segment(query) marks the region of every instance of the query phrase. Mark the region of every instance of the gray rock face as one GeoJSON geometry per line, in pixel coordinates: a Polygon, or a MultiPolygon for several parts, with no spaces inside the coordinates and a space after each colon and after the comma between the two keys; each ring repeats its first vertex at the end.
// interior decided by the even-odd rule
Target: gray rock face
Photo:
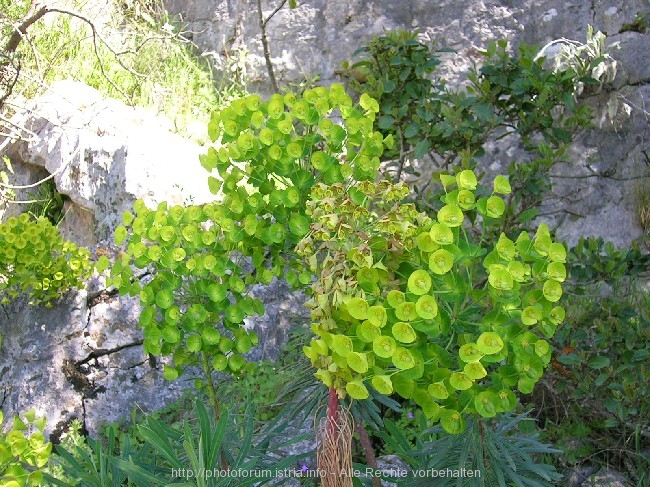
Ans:
{"type": "Polygon", "coordinates": [[[207,174],[197,161],[202,148],[169,131],[165,119],[156,117],[143,109],[129,107],[117,100],[105,99],[94,89],[75,81],[63,81],[54,84],[44,96],[34,101],[30,110],[14,117],[14,123],[34,132],[37,136],[10,145],[6,152],[15,167],[19,167],[21,171],[43,174],[44,170],[53,175],[58,192],[69,197],[71,204],[69,208],[71,217],[62,227],[64,235],[77,243],[89,245],[104,239],[111,239],[124,211],[130,208],[136,199],[141,198],[152,208],[164,200],[176,204],[188,202],[202,203],[215,200],[207,186],[207,174]]]}
{"type": "Polygon", "coordinates": [[[133,406],[139,406],[145,411],[158,409],[180,396],[187,383],[165,383],[160,363],[151,362],[142,352],[142,338],[138,323],[139,304],[132,298],[118,296],[105,291],[89,295],[87,290],[70,295],[49,309],[33,307],[20,299],[3,308],[0,314],[0,328],[4,337],[0,354],[0,388],[3,392],[3,410],[6,416],[21,413],[32,407],[48,418],[48,433],[60,431],[73,418],[80,419],[89,433],[96,436],[102,423],[116,421],[128,414],[133,406]]]}
{"type": "MultiPolygon", "coordinates": [[[[104,288],[102,278],[95,277],[86,290],[70,295],[49,309],[31,306],[19,299],[0,309],[0,325],[3,341],[0,351],[0,402],[6,418],[21,413],[32,407],[48,418],[47,434],[59,431],[73,418],[79,418],[90,435],[96,435],[104,422],[115,422],[128,415],[133,408],[145,411],[154,411],[179,398],[193,386],[192,372],[170,383],[163,378],[163,363],[160,359],[143,355],[142,334],[138,321],[141,307],[137,298],[122,296],[104,288]]],[[[258,331],[260,344],[250,359],[278,358],[280,348],[286,341],[289,328],[308,320],[301,296],[290,292],[286,284],[277,281],[268,286],[259,286],[255,293],[267,303],[267,315],[249,319],[248,325],[258,331]]]]}
{"type": "MultiPolygon", "coordinates": [[[[567,162],[554,168],[554,189],[542,211],[545,221],[557,229],[559,236],[573,246],[581,236],[598,236],[623,247],[643,234],[635,213],[634,183],[637,178],[650,175],[645,151],[649,150],[648,133],[647,87],[650,82],[650,34],[628,31],[637,13],[650,15],[650,6],[646,0],[571,2],[556,0],[431,1],[421,0],[311,0],[299,2],[294,10],[284,6],[268,22],[266,28],[273,64],[281,86],[318,76],[321,84],[340,81],[335,74],[342,61],[352,59],[353,52],[374,36],[393,29],[418,29],[422,39],[429,39],[438,47],[450,47],[457,52],[442,54],[443,62],[437,74],[456,86],[473,63],[481,61],[476,49],[483,49],[490,40],[507,39],[515,46],[521,42],[543,45],[555,39],[564,38],[585,42],[588,25],[607,33],[609,44],[619,42],[620,48],[611,53],[618,61],[618,76],[614,83],[620,101],[627,101],[632,108],[631,118],[616,130],[606,126],[585,132],[575,145],[567,162]]],[[[256,2],[192,0],[188,1],[166,0],[165,4],[171,13],[182,19],[200,49],[224,62],[238,50],[245,50],[251,90],[261,92],[270,91],[262,49],[256,2]]],[[[482,162],[493,171],[503,172],[511,161],[525,163],[527,156],[510,141],[489,153],[482,162]]],[[[591,100],[599,119],[611,94],[591,100]]],[[[280,0],[264,0],[262,4],[264,17],[268,18],[279,4],[280,0]]]]}

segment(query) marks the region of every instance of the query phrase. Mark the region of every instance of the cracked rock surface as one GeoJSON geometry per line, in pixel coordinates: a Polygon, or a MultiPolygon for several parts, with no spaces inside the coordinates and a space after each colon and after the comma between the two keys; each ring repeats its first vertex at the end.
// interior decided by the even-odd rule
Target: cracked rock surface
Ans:
{"type": "MultiPolygon", "coordinates": [[[[194,385],[191,372],[171,383],[163,378],[163,359],[145,355],[142,348],[142,333],[138,323],[140,308],[139,299],[120,295],[102,287],[103,278],[94,277],[85,290],[71,293],[51,308],[29,306],[25,299],[18,299],[0,309],[0,328],[3,340],[0,350],[0,407],[7,417],[22,413],[33,407],[48,419],[46,433],[56,438],[73,418],[81,420],[88,434],[96,436],[104,422],[115,422],[129,415],[133,407],[145,411],[159,410],[182,395],[194,385]]],[[[291,292],[285,282],[276,281],[268,286],[258,286],[254,293],[266,303],[266,316],[247,319],[247,326],[257,331],[261,344],[251,355],[250,359],[277,358],[281,347],[286,342],[290,328],[308,322],[308,314],[303,305],[304,297],[291,292]]]]}
{"type": "Polygon", "coordinates": [[[162,366],[142,353],[142,335],[137,323],[139,304],[132,298],[107,293],[103,299],[90,299],[86,291],[71,294],[51,308],[31,307],[25,300],[19,299],[4,307],[0,314],[0,328],[3,332],[3,344],[0,353],[0,400],[6,416],[23,412],[32,407],[48,418],[48,434],[60,430],[73,418],[81,420],[87,432],[95,435],[104,421],[115,421],[125,416],[136,406],[146,411],[160,408],[170,401],[179,397],[188,384],[184,381],[166,383],[162,376],[162,366]]]}

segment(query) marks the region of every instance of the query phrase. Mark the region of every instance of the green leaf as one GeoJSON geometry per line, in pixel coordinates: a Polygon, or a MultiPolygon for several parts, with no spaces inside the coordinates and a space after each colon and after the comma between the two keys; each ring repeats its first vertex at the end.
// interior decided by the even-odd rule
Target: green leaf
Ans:
{"type": "Polygon", "coordinates": [[[310,223],[309,219],[305,216],[297,213],[291,213],[289,221],[289,228],[291,233],[299,237],[306,235],[309,230],[310,223]]]}
{"type": "Polygon", "coordinates": [[[414,149],[414,156],[416,159],[420,159],[424,157],[429,151],[431,148],[431,143],[428,139],[424,139],[424,140],[419,141],[416,145],[414,149]]]}
{"type": "Polygon", "coordinates": [[[494,180],[493,185],[495,193],[504,194],[510,194],[512,191],[509,181],[507,177],[502,175],[497,175],[494,180]]]}
{"type": "Polygon", "coordinates": [[[412,343],[417,340],[417,334],[409,324],[404,322],[396,322],[392,327],[392,334],[395,339],[401,343],[407,344],[412,343]]]}
{"type": "Polygon", "coordinates": [[[465,365],[463,369],[463,373],[468,377],[473,380],[478,380],[482,379],[487,376],[487,372],[485,368],[478,362],[470,363],[465,365]]]}
{"type": "Polygon", "coordinates": [[[353,351],[353,347],[351,339],[345,335],[338,334],[332,336],[332,343],[331,347],[335,352],[343,357],[345,357],[353,351]]]}
{"type": "Polygon", "coordinates": [[[432,272],[436,274],[441,275],[445,274],[451,270],[453,266],[454,260],[453,254],[448,251],[444,249],[439,249],[432,253],[429,258],[429,268],[432,272]]]}
{"type": "Polygon", "coordinates": [[[164,369],[163,374],[165,379],[169,381],[171,381],[175,380],[179,377],[179,373],[177,369],[175,367],[167,366],[169,365],[164,365],[164,369]]]}
{"type": "Polygon", "coordinates": [[[514,283],[513,277],[507,269],[502,266],[498,265],[493,265],[489,270],[488,280],[491,286],[498,290],[507,291],[513,289],[514,283]]]}
{"type": "Polygon", "coordinates": [[[410,399],[412,396],[415,389],[415,382],[411,379],[405,378],[400,372],[391,376],[391,378],[395,392],[405,399],[410,399]]]}
{"type": "Polygon", "coordinates": [[[366,110],[375,113],[379,112],[380,109],[377,100],[371,97],[366,93],[362,93],[359,102],[360,106],[366,110]]]}
{"type": "Polygon", "coordinates": [[[418,319],[418,315],[416,305],[415,303],[406,301],[397,306],[395,310],[395,315],[399,320],[404,321],[412,321],[418,319]]]}
{"type": "Polygon", "coordinates": [[[217,195],[219,194],[221,189],[222,181],[214,177],[210,176],[208,178],[208,186],[209,190],[212,194],[217,195]]]}
{"type": "Polygon", "coordinates": [[[604,356],[594,356],[588,360],[588,365],[590,368],[598,370],[609,366],[610,364],[610,360],[608,357],[604,356]]]}
{"type": "Polygon", "coordinates": [[[365,353],[353,352],[349,352],[346,357],[346,361],[349,367],[356,372],[362,374],[366,373],[368,370],[368,361],[365,353]]]}
{"type": "Polygon", "coordinates": [[[368,302],[361,298],[356,297],[349,300],[347,304],[347,309],[351,316],[355,319],[364,320],[368,318],[368,311],[369,307],[368,302]]]}
{"type": "Polygon", "coordinates": [[[430,295],[424,295],[417,299],[416,306],[416,312],[419,317],[426,320],[430,320],[436,317],[438,313],[438,306],[436,301],[434,297],[430,295]]]}
{"type": "Polygon", "coordinates": [[[430,289],[432,285],[432,281],[431,277],[427,271],[423,270],[416,270],[409,276],[407,284],[408,291],[416,295],[420,296],[426,294],[430,289]]]}
{"type": "Polygon", "coordinates": [[[476,396],[474,400],[474,405],[476,410],[481,416],[490,418],[496,416],[498,409],[498,400],[497,396],[494,392],[490,391],[483,391],[476,396]]]}
{"type": "Polygon", "coordinates": [[[448,410],[446,409],[441,412],[440,423],[443,428],[447,433],[452,434],[459,434],[466,430],[466,423],[464,419],[460,413],[454,410],[448,410]]]}
{"type": "Polygon", "coordinates": [[[109,267],[110,263],[109,259],[104,255],[101,255],[97,261],[95,267],[98,273],[103,273],[109,267]]]}
{"type": "Polygon", "coordinates": [[[449,397],[449,393],[446,386],[445,386],[444,382],[440,381],[429,385],[427,390],[430,395],[435,398],[441,400],[447,399],[449,397]]]}
{"type": "Polygon", "coordinates": [[[445,191],[449,188],[454,186],[457,184],[457,180],[455,176],[449,175],[450,174],[441,173],[440,175],[439,173],[439,178],[445,190],[445,191]]]}
{"type": "Polygon", "coordinates": [[[490,196],[486,202],[486,206],[485,213],[487,217],[494,218],[500,218],[505,211],[506,206],[504,201],[501,197],[497,196],[490,196]]]}
{"type": "Polygon", "coordinates": [[[346,384],[345,388],[348,394],[354,399],[359,400],[363,400],[369,398],[369,393],[367,389],[361,380],[357,380],[355,381],[351,381],[346,384]]]}
{"type": "MultiPolygon", "coordinates": [[[[437,244],[444,245],[450,244],[454,242],[454,237],[453,233],[451,229],[448,225],[441,223],[435,223],[431,228],[429,233],[431,240],[437,244]]],[[[436,250],[435,248],[430,251],[436,250]]]]}
{"type": "Polygon", "coordinates": [[[476,344],[476,348],[482,353],[488,355],[496,354],[502,350],[504,346],[504,341],[497,333],[493,332],[483,332],[477,340],[476,344]]]}
{"type": "Polygon", "coordinates": [[[379,328],[371,323],[368,319],[358,326],[356,332],[359,339],[366,343],[371,343],[382,334],[379,328]]]}
{"type": "Polygon", "coordinates": [[[531,208],[521,212],[518,216],[517,219],[520,223],[524,223],[528,222],[532,220],[538,215],[539,211],[537,208],[531,208]]]}
{"type": "Polygon", "coordinates": [[[378,336],[373,342],[373,351],[376,356],[383,358],[391,358],[395,352],[397,347],[395,340],[391,337],[387,336],[378,336]]]}
{"type": "Polygon", "coordinates": [[[404,303],[406,299],[404,293],[398,290],[390,290],[387,295],[387,301],[389,305],[393,308],[397,308],[400,304],[404,303]]]}
{"type": "Polygon", "coordinates": [[[477,178],[472,170],[464,170],[456,175],[456,181],[459,189],[472,191],[476,189],[477,185],[477,178]]]}
{"type": "Polygon", "coordinates": [[[412,353],[408,349],[401,347],[397,347],[391,357],[393,363],[398,369],[402,370],[406,370],[412,368],[416,366],[416,360],[412,353]]]}
{"type": "Polygon", "coordinates": [[[114,236],[114,242],[117,246],[121,246],[125,240],[127,236],[127,233],[126,228],[120,225],[116,228],[114,236]]]}
{"type": "Polygon", "coordinates": [[[453,372],[449,378],[450,385],[455,389],[460,391],[468,389],[472,387],[473,383],[472,379],[464,373],[458,372],[453,372]]]}
{"type": "Polygon", "coordinates": [[[464,217],[462,210],[458,206],[454,205],[445,205],[438,211],[437,218],[440,223],[443,223],[449,227],[458,227],[463,223],[464,217]]]}
{"type": "Polygon", "coordinates": [[[161,289],[156,293],[155,300],[156,306],[162,309],[166,309],[170,307],[174,302],[174,295],[172,291],[168,289],[161,289]]]}
{"type": "Polygon", "coordinates": [[[385,309],[381,306],[376,305],[369,307],[368,312],[368,321],[373,325],[380,328],[386,325],[387,319],[387,314],[385,309]]]}
{"type": "Polygon", "coordinates": [[[562,295],[562,287],[557,281],[553,280],[547,280],[543,286],[543,293],[545,298],[549,301],[553,303],[558,301],[562,295]]]}
{"type": "Polygon", "coordinates": [[[582,363],[582,359],[576,354],[574,353],[564,354],[564,353],[557,356],[557,361],[565,365],[578,365],[582,363]]]}
{"type": "Polygon", "coordinates": [[[186,342],[186,346],[187,348],[190,352],[196,353],[200,352],[202,348],[202,341],[200,336],[198,335],[191,335],[187,338],[186,342]]]}
{"type": "Polygon", "coordinates": [[[383,115],[378,118],[377,123],[378,128],[383,130],[387,130],[392,129],[393,125],[394,125],[395,121],[394,117],[387,115],[383,115]]]}
{"type": "Polygon", "coordinates": [[[381,394],[388,395],[393,394],[393,387],[391,377],[387,375],[377,375],[372,378],[371,382],[374,389],[381,394]]]}

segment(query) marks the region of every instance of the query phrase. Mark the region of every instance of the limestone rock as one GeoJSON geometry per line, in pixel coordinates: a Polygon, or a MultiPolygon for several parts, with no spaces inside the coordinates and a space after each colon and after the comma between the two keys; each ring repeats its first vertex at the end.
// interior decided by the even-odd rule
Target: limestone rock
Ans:
{"type": "Polygon", "coordinates": [[[626,478],[626,477],[619,472],[608,469],[603,469],[598,472],[588,477],[579,487],[628,487],[632,485],[626,478]]]}
{"type": "MultiPolygon", "coordinates": [[[[619,45],[611,53],[618,61],[618,76],[613,85],[618,90],[593,99],[596,129],[587,131],[576,143],[566,163],[554,167],[553,192],[545,197],[544,220],[557,230],[560,237],[573,246],[581,236],[602,237],[624,247],[643,233],[635,214],[634,181],[648,173],[645,153],[650,149],[647,133],[647,88],[650,83],[649,61],[650,33],[625,32],[625,26],[633,23],[637,13],[650,15],[647,0],[626,0],[619,2],[567,2],[559,0],[533,0],[445,1],[406,0],[398,2],[387,0],[312,0],[298,3],[297,9],[282,7],[269,21],[266,27],[274,67],[281,86],[318,76],[320,85],[340,81],[336,74],[343,61],[354,60],[353,53],[373,36],[394,29],[418,29],[421,40],[430,41],[437,47],[453,48],[456,52],[441,54],[442,63],[436,74],[455,87],[470,67],[481,60],[479,53],[491,40],[506,39],[516,46],[521,42],[543,45],[560,37],[585,42],[588,25],[607,33],[609,45],[619,45]],[[621,128],[609,126],[603,116],[611,99],[632,106],[632,117],[621,119],[621,128]]],[[[205,53],[225,63],[238,49],[246,52],[247,69],[254,91],[269,92],[269,86],[261,44],[256,2],[193,0],[189,1],[165,0],[169,12],[182,19],[195,42],[205,53]]],[[[492,172],[503,172],[511,162],[525,163],[527,156],[512,139],[503,144],[495,144],[481,163],[492,172]]],[[[262,7],[266,19],[279,4],[278,0],[263,0],[262,7]]]]}
{"type": "Polygon", "coordinates": [[[70,294],[51,308],[31,307],[22,299],[15,300],[0,312],[0,328],[3,338],[0,354],[0,389],[3,393],[3,410],[7,418],[33,407],[48,419],[47,434],[63,429],[72,418],[78,418],[90,434],[96,435],[104,422],[116,421],[129,413],[132,407],[137,406],[146,411],[160,409],[172,400],[178,398],[191,382],[165,383],[160,363],[152,362],[143,353],[141,332],[137,323],[139,306],[134,299],[105,292],[92,296],[83,291],[70,294]]]}
{"type": "Polygon", "coordinates": [[[117,100],[105,99],[95,90],[81,83],[69,80],[56,83],[41,97],[34,101],[30,110],[17,115],[13,121],[35,133],[36,137],[14,143],[8,148],[7,153],[15,167],[37,166],[32,171],[53,174],[57,190],[72,201],[72,217],[64,232],[68,238],[81,244],[91,244],[104,239],[110,239],[116,227],[120,224],[123,211],[131,208],[134,201],[141,197],[151,208],[163,201],[178,204],[190,202],[203,203],[214,200],[207,186],[207,172],[200,166],[199,156],[204,150],[199,146],[169,131],[165,119],[154,116],[144,109],[129,107],[117,100]]]}

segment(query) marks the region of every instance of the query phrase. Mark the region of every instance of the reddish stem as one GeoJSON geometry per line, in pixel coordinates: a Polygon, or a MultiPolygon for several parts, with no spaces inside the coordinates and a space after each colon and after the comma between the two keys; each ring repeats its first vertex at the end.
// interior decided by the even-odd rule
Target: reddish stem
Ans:
{"type": "Polygon", "coordinates": [[[327,425],[328,437],[333,438],[336,431],[336,426],[338,422],[338,395],[336,389],[330,386],[328,399],[327,418],[327,425]]]}
{"type": "MultiPolygon", "coordinates": [[[[356,430],[359,436],[360,442],[364,451],[366,457],[367,465],[378,471],[378,465],[372,446],[371,441],[361,421],[356,423],[356,430]]],[[[381,477],[372,475],[373,487],[381,487],[381,477]]]]}

